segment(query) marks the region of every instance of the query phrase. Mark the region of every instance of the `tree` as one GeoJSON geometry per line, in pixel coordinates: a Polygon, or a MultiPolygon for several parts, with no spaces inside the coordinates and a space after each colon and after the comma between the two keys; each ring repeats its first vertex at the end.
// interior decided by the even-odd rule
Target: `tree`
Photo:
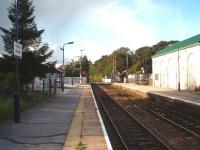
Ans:
{"type": "MultiPolygon", "coordinates": [[[[56,62],[51,62],[47,61],[49,57],[51,57],[53,51],[49,51],[49,49],[48,44],[42,44],[41,36],[44,31],[45,30],[38,30],[37,26],[35,22],[34,10],[33,1],[31,0],[20,0],[19,3],[19,40],[18,42],[22,44],[23,48],[23,52],[22,59],[19,63],[19,69],[21,76],[20,75],[22,84],[25,84],[29,82],[34,79],[35,76],[44,77],[45,73],[51,71],[54,66],[56,62]],[[31,46],[35,50],[29,50],[31,46]]],[[[4,72],[13,72],[14,70],[14,60],[12,56],[13,48],[13,40],[14,42],[16,36],[15,33],[15,28],[16,14],[15,10],[16,6],[16,2],[13,2],[9,8],[8,9],[8,16],[11,22],[12,26],[9,30],[3,29],[5,28],[0,28],[5,35],[6,36],[3,36],[5,55],[4,53],[3,58],[4,59],[1,64],[3,68],[4,72]]]]}
{"type": "MultiPolygon", "coordinates": [[[[122,73],[125,69],[126,71],[126,55],[128,54],[129,58],[128,56],[129,60],[130,60],[130,52],[129,48],[125,47],[122,47],[114,51],[111,55],[107,55],[103,56],[98,60],[93,63],[95,64],[91,64],[90,67],[89,71],[90,73],[90,80],[97,81],[102,81],[100,80],[106,76],[111,77],[113,72],[113,63],[115,59],[116,61],[116,68],[115,72],[117,72],[122,73]]],[[[130,62],[132,61],[128,61],[130,62]]],[[[130,66],[130,63],[129,64],[130,66]]]]}
{"type": "Polygon", "coordinates": [[[152,61],[151,57],[157,52],[162,49],[178,41],[161,41],[160,42],[156,44],[151,47],[150,46],[142,47],[136,50],[135,52],[136,53],[132,55],[132,65],[129,69],[129,73],[134,73],[138,71],[141,71],[141,68],[144,68],[146,74],[147,73],[152,73],[152,61]]]}
{"type": "Polygon", "coordinates": [[[65,70],[65,76],[70,77],[79,77],[80,73],[79,75],[80,71],[80,63],[81,62],[77,61],[72,60],[69,64],[66,65],[65,70]]]}
{"type": "Polygon", "coordinates": [[[116,62],[117,60],[116,67],[116,72],[122,73],[122,72],[126,70],[126,55],[130,56],[129,55],[129,53],[130,49],[126,47],[122,47],[120,48],[113,52],[115,53],[113,53],[116,57],[116,62]]]}
{"type": "Polygon", "coordinates": [[[128,55],[128,73],[134,73],[138,71],[141,71],[142,66],[143,67],[145,71],[145,73],[151,73],[152,71],[152,61],[151,57],[158,51],[168,46],[169,45],[174,43],[178,41],[168,41],[170,42],[164,41],[160,41],[160,42],[152,46],[148,46],[142,47],[136,50],[135,53],[131,52],[128,47],[122,47],[114,51],[112,54],[103,56],[98,60],[93,63],[95,64],[90,64],[90,70],[89,68],[90,76],[90,80],[95,81],[101,81],[101,80],[105,75],[107,76],[111,76],[113,72],[115,72],[115,74],[120,73],[121,73],[126,70],[126,55],[128,55]],[[113,67],[113,62],[116,61],[115,65],[117,66],[113,67]]]}
{"type": "Polygon", "coordinates": [[[82,70],[81,70],[83,78],[84,77],[88,77],[89,71],[89,67],[91,62],[88,60],[87,56],[83,56],[82,61],[81,59],[81,64],[82,70]]]}
{"type": "MultiPolygon", "coordinates": [[[[77,77],[79,77],[80,73],[80,59],[77,61],[71,60],[73,61],[69,63],[65,68],[65,76],[72,77],[72,76],[77,77]]],[[[83,56],[82,59],[81,63],[82,71],[81,70],[82,74],[82,77],[87,77],[88,79],[89,71],[89,67],[91,62],[88,60],[87,56],[83,56]]]]}

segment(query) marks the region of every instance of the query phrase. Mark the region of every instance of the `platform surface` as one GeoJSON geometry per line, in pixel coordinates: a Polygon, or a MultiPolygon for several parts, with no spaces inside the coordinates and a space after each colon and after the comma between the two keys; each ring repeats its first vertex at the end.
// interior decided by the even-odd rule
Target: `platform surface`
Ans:
{"type": "Polygon", "coordinates": [[[108,148],[102,128],[96,109],[94,101],[92,94],[91,87],[88,85],[83,87],[83,91],[81,95],[81,97],[72,121],[70,129],[67,136],[65,144],[63,150],[74,150],[78,147],[84,147],[85,150],[107,150],[108,148]]]}
{"type": "Polygon", "coordinates": [[[200,93],[194,93],[190,91],[184,90],[179,91],[174,89],[168,88],[163,88],[154,86],[144,85],[139,85],[132,83],[113,83],[113,85],[122,86],[122,87],[134,90],[139,91],[146,93],[151,93],[159,95],[166,97],[170,97],[169,98],[178,100],[183,101],[187,103],[188,103],[200,106],[200,93]]]}
{"type": "Polygon", "coordinates": [[[62,150],[66,138],[67,132],[72,120],[75,109],[80,99],[80,95],[82,92],[82,88],[67,88],[64,92],[58,91],[57,95],[53,96],[47,100],[44,101],[36,105],[32,108],[27,110],[21,114],[21,123],[17,124],[13,123],[13,120],[8,121],[0,124],[0,150],[62,150]]]}

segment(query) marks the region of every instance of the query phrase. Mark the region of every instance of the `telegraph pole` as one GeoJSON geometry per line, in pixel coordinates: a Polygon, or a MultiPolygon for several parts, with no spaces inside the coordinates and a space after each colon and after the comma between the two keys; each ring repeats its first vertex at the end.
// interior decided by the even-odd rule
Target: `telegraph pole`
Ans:
{"type": "MultiPolygon", "coordinates": [[[[20,108],[19,93],[19,79],[18,75],[19,77],[18,73],[19,75],[18,70],[18,59],[19,58],[15,57],[15,63],[16,73],[15,77],[16,79],[16,85],[15,89],[16,88],[14,105],[15,108],[14,113],[15,111],[14,115],[14,119],[15,123],[20,123],[20,108]]],[[[16,42],[18,42],[19,35],[18,30],[19,22],[18,24],[19,19],[18,21],[19,9],[19,4],[18,0],[16,0],[16,26],[15,24],[16,28],[16,42]]]]}
{"type": "Polygon", "coordinates": [[[127,50],[126,57],[126,78],[128,82],[128,52],[127,50]]]}

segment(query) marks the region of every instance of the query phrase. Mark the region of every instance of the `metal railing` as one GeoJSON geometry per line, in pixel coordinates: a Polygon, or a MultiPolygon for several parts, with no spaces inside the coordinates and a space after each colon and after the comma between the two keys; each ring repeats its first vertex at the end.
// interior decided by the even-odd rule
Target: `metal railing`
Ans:
{"type": "Polygon", "coordinates": [[[67,85],[74,85],[87,84],[87,77],[80,77],[82,78],[78,77],[64,77],[64,84],[67,85]],[[81,79],[81,83],[80,81],[81,79]]]}

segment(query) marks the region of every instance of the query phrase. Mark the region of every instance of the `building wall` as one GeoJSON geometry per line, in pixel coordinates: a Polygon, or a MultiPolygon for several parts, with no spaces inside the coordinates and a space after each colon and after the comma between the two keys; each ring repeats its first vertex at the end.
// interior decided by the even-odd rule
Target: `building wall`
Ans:
{"type": "Polygon", "coordinates": [[[199,45],[195,45],[195,46],[184,49],[158,57],[152,58],[153,64],[152,62],[153,68],[153,83],[155,86],[172,88],[176,89],[178,88],[178,84],[179,78],[180,77],[180,87],[182,90],[185,89],[192,90],[195,88],[200,86],[200,47],[199,45]],[[178,63],[178,55],[179,57],[179,66],[178,63]],[[179,71],[177,70],[180,70],[180,76],[179,75],[179,71]],[[178,69],[178,65],[179,67],[181,69],[178,69]]]}

